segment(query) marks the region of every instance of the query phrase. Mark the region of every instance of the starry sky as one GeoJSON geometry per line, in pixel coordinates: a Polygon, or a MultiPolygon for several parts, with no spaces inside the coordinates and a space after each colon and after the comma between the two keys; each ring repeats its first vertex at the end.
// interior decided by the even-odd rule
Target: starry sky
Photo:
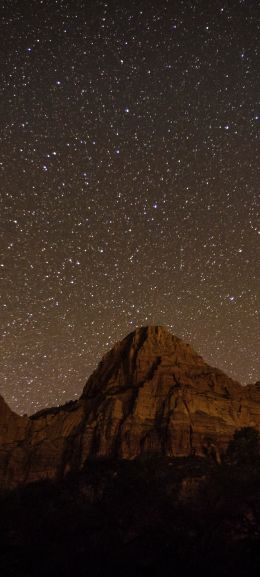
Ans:
{"type": "Polygon", "coordinates": [[[0,391],[12,408],[21,414],[34,412],[45,406],[63,403],[80,395],[87,378],[105,352],[138,325],[166,324],[172,332],[190,343],[209,362],[244,384],[260,379],[260,342],[259,319],[260,304],[259,139],[260,113],[260,6],[258,1],[133,0],[3,0],[1,4],[0,117],[0,211],[1,349],[0,391]]]}

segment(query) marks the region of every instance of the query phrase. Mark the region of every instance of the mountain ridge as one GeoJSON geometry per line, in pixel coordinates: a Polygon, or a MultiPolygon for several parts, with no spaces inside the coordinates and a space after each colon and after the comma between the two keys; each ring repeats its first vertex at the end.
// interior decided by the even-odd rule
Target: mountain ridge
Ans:
{"type": "Polygon", "coordinates": [[[209,454],[219,460],[235,430],[245,426],[252,426],[260,430],[260,383],[244,387],[221,371],[207,364],[191,346],[172,334],[164,326],[149,326],[136,329],[116,344],[103,358],[88,380],[79,399],[58,407],[44,409],[29,417],[16,415],[0,397],[0,486],[12,486],[45,478],[61,478],[69,472],[81,470],[89,459],[104,457],[131,460],[143,455],[187,456],[192,455],[204,456],[209,454]]]}

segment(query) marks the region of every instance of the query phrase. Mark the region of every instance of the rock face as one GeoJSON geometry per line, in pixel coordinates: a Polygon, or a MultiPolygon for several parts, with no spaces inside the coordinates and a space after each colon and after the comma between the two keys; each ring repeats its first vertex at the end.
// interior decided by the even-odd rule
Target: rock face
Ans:
{"type": "Polygon", "coordinates": [[[203,360],[190,346],[171,334],[163,327],[152,326],[138,329],[119,343],[106,355],[89,379],[79,400],[61,407],[45,410],[30,417],[20,417],[12,412],[0,396],[0,486],[12,486],[48,477],[53,478],[61,477],[71,470],[77,471],[84,466],[89,458],[108,457],[131,459],[145,454],[178,456],[214,454],[217,459],[237,428],[252,426],[260,430],[260,383],[244,387],[228,377],[221,371],[206,364],[203,360]]]}

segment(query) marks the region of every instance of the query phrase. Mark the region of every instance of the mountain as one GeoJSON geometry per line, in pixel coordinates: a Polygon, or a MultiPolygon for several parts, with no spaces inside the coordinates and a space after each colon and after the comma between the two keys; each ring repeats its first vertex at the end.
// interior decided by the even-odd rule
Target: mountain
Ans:
{"type": "Polygon", "coordinates": [[[10,410],[0,397],[0,486],[9,487],[45,478],[62,479],[69,471],[79,471],[89,459],[104,457],[130,460],[143,455],[178,456],[198,456],[213,455],[218,461],[236,429],[248,426],[260,429],[260,383],[243,387],[219,370],[210,366],[187,344],[160,326],[150,326],[137,329],[116,345],[103,358],[97,368],[88,380],[79,400],[60,407],[43,410],[29,417],[20,417],[10,410]]]}

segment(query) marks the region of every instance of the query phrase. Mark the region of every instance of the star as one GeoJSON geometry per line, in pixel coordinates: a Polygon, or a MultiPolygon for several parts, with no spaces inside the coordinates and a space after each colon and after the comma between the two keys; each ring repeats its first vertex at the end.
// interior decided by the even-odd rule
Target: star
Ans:
{"type": "Polygon", "coordinates": [[[0,271],[2,304],[1,393],[14,411],[31,413],[47,405],[56,405],[79,397],[86,380],[107,350],[137,326],[156,324],[170,326],[175,334],[191,344],[211,364],[218,367],[243,384],[260,379],[259,340],[259,104],[259,20],[257,3],[236,2],[210,3],[201,6],[161,1],[159,10],[155,1],[134,3],[121,1],[92,3],[91,9],[86,2],[38,2],[28,0],[25,7],[20,3],[6,3],[2,25],[1,130],[0,155],[1,184],[0,271]]]}

